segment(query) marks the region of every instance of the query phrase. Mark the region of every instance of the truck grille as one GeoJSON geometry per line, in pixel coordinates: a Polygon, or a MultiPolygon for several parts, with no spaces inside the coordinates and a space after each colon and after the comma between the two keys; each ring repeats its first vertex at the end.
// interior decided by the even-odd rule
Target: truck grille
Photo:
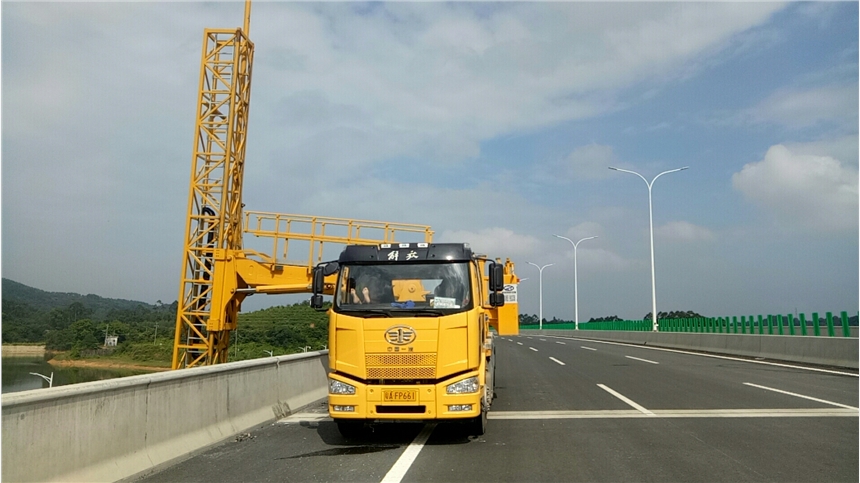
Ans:
{"type": "Polygon", "coordinates": [[[418,354],[414,353],[396,354],[366,354],[367,379],[434,379],[436,374],[436,354],[418,354]]]}

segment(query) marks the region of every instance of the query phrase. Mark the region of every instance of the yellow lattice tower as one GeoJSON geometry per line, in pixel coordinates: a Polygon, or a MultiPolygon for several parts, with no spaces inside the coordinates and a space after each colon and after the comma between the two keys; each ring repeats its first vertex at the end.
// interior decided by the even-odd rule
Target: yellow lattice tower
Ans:
{"type": "Polygon", "coordinates": [[[177,316],[172,368],[188,367],[225,361],[230,331],[235,329],[238,303],[222,317],[211,317],[213,310],[212,302],[213,272],[216,250],[237,250],[242,248],[242,186],[254,46],[247,36],[250,3],[246,3],[245,28],[233,30],[206,29],[204,35],[194,148],[185,235],[185,246],[177,316]]]}

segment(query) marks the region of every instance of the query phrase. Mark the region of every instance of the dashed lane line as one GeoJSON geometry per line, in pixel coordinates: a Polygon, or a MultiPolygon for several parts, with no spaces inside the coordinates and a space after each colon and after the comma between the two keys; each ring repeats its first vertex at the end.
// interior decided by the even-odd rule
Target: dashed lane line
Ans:
{"type": "Polygon", "coordinates": [[[585,346],[579,346],[583,349],[587,350],[596,351],[597,349],[585,346]]]}
{"type": "Polygon", "coordinates": [[[529,349],[533,351],[538,352],[538,349],[537,349],[533,347],[529,347],[529,349]]]}
{"type": "Polygon", "coordinates": [[[574,337],[550,336],[546,337],[559,338],[569,340],[587,341],[592,343],[623,346],[631,347],[636,347],[640,349],[660,351],[726,360],[788,368],[816,372],[840,375],[854,377],[860,377],[860,373],[856,373],[827,369],[766,361],[755,360],[729,356],[688,351],[684,350],[658,347],[649,347],[631,343],[604,341],[589,339],[582,339],[574,337]]]}
{"type": "Polygon", "coordinates": [[[814,401],[857,411],[859,408],[834,402],[813,397],[799,394],[777,389],[759,385],[751,383],[742,383],[745,385],[779,393],[814,401]]]}
{"type": "Polygon", "coordinates": [[[602,384],[596,384],[602,389],[603,389],[624,402],[634,408],[646,415],[650,416],[654,416],[654,413],[645,408],[626,397],[610,388],[602,384]]]}
{"type": "Polygon", "coordinates": [[[631,359],[648,363],[653,364],[659,364],[659,362],[657,362],[645,359],[635,357],[631,356],[624,356],[627,358],[631,359]]]}
{"type": "Polygon", "coordinates": [[[566,365],[565,363],[553,357],[549,357],[549,359],[557,363],[558,364],[563,366],[566,365]]]}
{"type": "Polygon", "coordinates": [[[428,423],[420,433],[415,438],[388,472],[380,483],[400,483],[432,433],[436,426],[436,423],[428,423]]]}

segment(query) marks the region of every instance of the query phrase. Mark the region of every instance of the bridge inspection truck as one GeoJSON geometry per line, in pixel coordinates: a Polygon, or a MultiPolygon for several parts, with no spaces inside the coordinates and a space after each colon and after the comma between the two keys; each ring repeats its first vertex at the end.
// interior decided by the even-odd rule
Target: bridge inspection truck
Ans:
{"type": "Polygon", "coordinates": [[[517,279],[510,259],[504,263],[475,254],[466,243],[385,243],[376,245],[347,245],[338,260],[317,265],[313,272],[311,306],[323,308],[323,293],[333,294],[333,300],[329,312],[329,383],[328,410],[343,435],[349,437],[359,434],[367,423],[392,421],[453,420],[467,423],[471,434],[484,434],[489,409],[493,399],[495,363],[493,336],[518,334],[518,316],[515,291],[517,279]],[[334,285],[326,284],[336,275],[334,285]]]}
{"type": "Polygon", "coordinates": [[[467,244],[433,243],[431,227],[411,224],[248,211],[243,206],[244,173],[254,45],[249,39],[250,1],[246,1],[243,28],[204,30],[197,112],[172,365],[173,370],[227,362],[237,335],[242,302],[250,295],[313,293],[312,304],[321,308],[323,294],[333,296],[329,325],[329,411],[343,434],[353,434],[367,422],[397,420],[462,420],[470,422],[476,433],[483,433],[493,394],[494,367],[493,334],[517,334],[516,278],[513,263],[476,255],[467,244]],[[337,262],[322,263],[325,244],[346,245],[337,262]],[[423,242],[403,243],[403,236],[423,238],[423,242]],[[292,256],[297,250],[308,258],[292,256]]]}

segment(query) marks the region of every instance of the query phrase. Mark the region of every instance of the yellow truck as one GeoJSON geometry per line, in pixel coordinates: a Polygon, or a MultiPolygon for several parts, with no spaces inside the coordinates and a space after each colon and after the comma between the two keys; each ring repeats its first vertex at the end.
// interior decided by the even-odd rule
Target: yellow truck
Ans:
{"type": "Polygon", "coordinates": [[[369,423],[403,420],[421,421],[432,420],[466,422],[471,434],[484,434],[493,397],[495,361],[493,347],[494,335],[515,335],[519,332],[516,296],[517,278],[509,258],[505,263],[474,254],[467,243],[388,243],[376,245],[347,245],[337,261],[319,264],[314,268],[311,305],[321,310],[324,294],[334,294],[329,313],[329,383],[328,410],[344,437],[356,436],[369,423]]]}

